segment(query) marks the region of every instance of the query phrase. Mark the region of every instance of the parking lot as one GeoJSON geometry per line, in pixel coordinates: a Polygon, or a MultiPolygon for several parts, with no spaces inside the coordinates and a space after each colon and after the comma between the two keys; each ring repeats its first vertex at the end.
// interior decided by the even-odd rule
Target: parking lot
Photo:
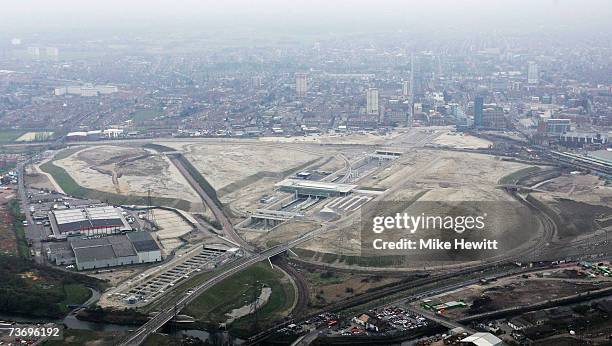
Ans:
{"type": "Polygon", "coordinates": [[[145,305],[159,297],[178,283],[200,272],[214,269],[218,265],[230,258],[236,253],[232,250],[223,249],[219,247],[212,246],[203,248],[199,251],[194,251],[184,255],[174,263],[162,269],[159,274],[147,278],[136,285],[130,286],[113,294],[111,298],[117,303],[132,305],[145,305]]]}

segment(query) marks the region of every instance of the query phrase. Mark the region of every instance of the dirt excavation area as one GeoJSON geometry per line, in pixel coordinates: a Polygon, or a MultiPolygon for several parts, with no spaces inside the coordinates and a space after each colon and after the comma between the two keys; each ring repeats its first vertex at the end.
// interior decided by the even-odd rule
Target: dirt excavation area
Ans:
{"type": "Polygon", "coordinates": [[[265,145],[250,143],[241,144],[237,143],[194,143],[183,145],[181,149],[186,157],[221,195],[229,193],[247,185],[263,177],[272,177],[300,167],[306,164],[311,163],[326,155],[325,150],[310,149],[299,146],[265,145]]]}
{"type": "MultiPolygon", "coordinates": [[[[589,291],[601,289],[612,286],[611,278],[601,277],[593,278],[577,266],[547,270],[504,278],[488,283],[470,285],[444,294],[428,297],[431,301],[428,305],[437,305],[457,301],[464,302],[466,306],[457,305],[457,307],[445,309],[443,313],[446,317],[453,319],[481,313],[537,303],[549,300],[562,298],[589,291]]],[[[422,301],[414,304],[420,305],[422,301]]]]}
{"type": "Polygon", "coordinates": [[[170,253],[185,243],[180,238],[192,231],[192,227],[175,212],[169,210],[155,209],[152,213],[152,217],[158,228],[154,233],[155,237],[159,240],[166,253],[170,253]]]}
{"type": "MultiPolygon", "coordinates": [[[[382,208],[385,216],[391,211],[401,213],[407,212],[411,215],[430,214],[449,215],[450,209],[433,209],[429,203],[436,201],[455,202],[471,201],[477,204],[472,214],[487,213],[487,238],[498,240],[500,245],[497,255],[501,257],[518,253],[533,245],[533,241],[542,231],[540,222],[528,207],[518,202],[504,190],[498,187],[498,181],[505,176],[528,166],[524,164],[508,161],[489,155],[431,149],[414,149],[405,153],[390,165],[365,177],[357,182],[359,187],[384,191],[372,200],[363,206],[361,212],[353,216],[354,220],[343,227],[317,236],[315,240],[305,243],[301,248],[309,252],[328,254],[343,254],[334,260],[329,256],[313,256],[313,258],[326,258],[328,263],[343,266],[348,264],[341,257],[363,255],[361,232],[363,218],[367,211],[378,206],[382,208]],[[392,204],[380,204],[385,201],[392,204]]],[[[415,261],[400,261],[399,265],[420,266],[432,264],[426,257],[418,257],[426,263],[415,261]]],[[[333,204],[333,198],[323,202],[333,204]]],[[[430,252],[429,256],[434,256],[436,252],[430,252]]]]}
{"type": "Polygon", "coordinates": [[[442,146],[454,148],[469,149],[480,149],[487,148],[493,144],[493,143],[487,140],[459,132],[450,131],[442,134],[436,138],[432,143],[442,146]]]}
{"type": "Polygon", "coordinates": [[[160,197],[181,199],[196,204],[201,202],[195,192],[171,162],[163,155],[141,148],[106,145],[86,147],[61,160],[56,160],[55,164],[64,169],[81,186],[100,191],[125,195],[147,196],[149,189],[152,197],[160,197]]]}
{"type": "Polygon", "coordinates": [[[606,185],[605,180],[595,175],[589,174],[570,173],[562,175],[553,179],[538,184],[538,189],[550,192],[548,193],[542,193],[552,197],[570,199],[575,201],[612,207],[612,186],[606,185]]]}

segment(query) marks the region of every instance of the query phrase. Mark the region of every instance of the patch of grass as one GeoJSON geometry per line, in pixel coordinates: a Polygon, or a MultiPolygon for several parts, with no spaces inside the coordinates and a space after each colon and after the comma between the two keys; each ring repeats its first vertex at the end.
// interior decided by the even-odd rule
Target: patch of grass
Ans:
{"type": "Polygon", "coordinates": [[[141,109],[134,112],[131,116],[131,118],[135,121],[143,121],[152,120],[160,116],[164,115],[163,111],[159,108],[153,108],[149,109],[141,109]]]}
{"type": "Polygon", "coordinates": [[[8,204],[8,208],[11,215],[13,228],[14,230],[17,243],[17,250],[19,255],[24,258],[29,258],[29,249],[24,229],[23,222],[26,219],[24,214],[21,212],[20,207],[19,201],[16,199],[12,199],[8,204]]]}
{"type": "MultiPolygon", "coordinates": [[[[266,261],[256,264],[241,272],[236,274],[216,285],[200,296],[186,308],[185,313],[194,317],[201,322],[211,325],[217,325],[227,320],[225,314],[236,308],[246,305],[244,300],[251,301],[253,294],[251,290],[256,281],[272,289],[271,295],[268,301],[258,312],[258,324],[260,328],[273,323],[284,317],[284,313],[288,311],[296,298],[293,286],[285,279],[284,274],[277,269],[272,269],[266,261]]],[[[241,334],[250,331],[254,316],[248,315],[233,322],[229,328],[237,334],[241,334]]]]}
{"type": "Polygon", "coordinates": [[[90,290],[86,287],[82,285],[78,284],[67,284],[63,286],[65,298],[61,303],[65,305],[69,305],[73,304],[78,305],[85,303],[92,295],[90,290]]]}
{"type": "Polygon", "coordinates": [[[503,177],[498,182],[500,185],[515,184],[520,180],[525,177],[540,170],[540,167],[534,166],[530,166],[532,167],[527,167],[514,172],[503,177]]]}
{"type": "Polygon", "coordinates": [[[25,131],[19,130],[0,130],[0,143],[4,144],[5,143],[9,143],[14,142],[14,141],[25,133],[25,131]]]}

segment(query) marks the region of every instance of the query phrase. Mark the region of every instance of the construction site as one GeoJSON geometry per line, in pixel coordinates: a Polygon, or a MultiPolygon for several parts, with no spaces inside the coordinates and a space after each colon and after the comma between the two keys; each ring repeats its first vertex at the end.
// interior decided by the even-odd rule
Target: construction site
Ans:
{"type": "MultiPolygon", "coordinates": [[[[221,321],[238,326],[253,318],[254,309],[268,310],[280,296],[290,295],[293,313],[316,313],[330,306],[350,306],[348,302],[366,300],[400,291],[414,280],[428,281],[430,272],[456,283],[456,270],[466,271],[467,277],[478,277],[476,269],[491,270],[492,266],[557,259],[583,260],[585,254],[594,255],[596,247],[605,247],[612,222],[611,189],[600,177],[584,171],[573,171],[521,155],[509,156],[497,151],[491,141],[443,128],[403,130],[386,136],[329,136],[307,141],[285,138],[251,140],[205,139],[176,140],[110,145],[82,145],[60,151],[34,167],[32,175],[37,172],[65,190],[66,180],[44,164],[51,163],[64,170],[75,184],[92,191],[117,195],[139,193],[142,198],[138,203],[127,205],[160,246],[163,263],[152,267],[124,265],[115,271],[92,274],[112,281],[117,286],[101,295],[99,305],[108,309],[136,308],[148,314],[171,301],[178,306],[194,299],[194,313],[199,319],[221,321]],[[372,213],[402,212],[417,215],[428,213],[453,214],[461,203],[475,203],[470,212],[487,215],[489,235],[504,245],[496,253],[464,258],[438,256],[435,252],[416,252],[410,256],[377,254],[364,251],[363,222],[372,213]],[[210,309],[201,299],[196,299],[200,278],[212,276],[225,266],[237,265],[266,248],[260,270],[270,263],[268,287],[255,289],[257,303],[233,304],[224,316],[201,315],[200,309],[210,309]],[[175,206],[177,197],[187,202],[188,208],[175,206]],[[182,294],[170,299],[167,293],[177,291],[182,294]]],[[[528,280],[516,275],[500,288],[488,288],[479,283],[461,287],[459,291],[425,297],[449,312],[449,318],[458,319],[470,317],[463,313],[479,302],[477,297],[486,294],[497,301],[492,310],[505,309],[503,291],[518,295],[526,290],[547,290],[551,284],[546,273],[543,278],[533,274],[528,280]]],[[[556,283],[560,298],[574,291],[590,291],[608,284],[581,281],[556,283]]],[[[289,308],[269,311],[266,316],[287,316],[289,308]]],[[[430,237],[444,237],[442,229],[430,237]]]]}
{"type": "MultiPolygon", "coordinates": [[[[488,211],[496,237],[507,244],[501,257],[519,256],[537,245],[536,239],[543,237],[563,237],[564,233],[552,234],[551,225],[531,206],[517,201],[534,199],[562,215],[563,210],[584,203],[599,204],[603,213],[609,202],[610,187],[594,176],[582,174],[557,173],[553,176],[549,167],[519,159],[509,159],[487,153],[493,143],[484,139],[435,127],[424,129],[412,129],[374,138],[360,135],[316,137],[314,143],[301,141],[297,138],[248,140],[161,141],[157,144],[182,154],[215,191],[217,197],[227,210],[240,236],[258,246],[280,243],[290,234],[298,236],[331,222],[338,222],[335,230],[321,234],[295,248],[303,259],[333,266],[354,266],[360,254],[360,212],[374,201],[445,202],[466,201],[499,203],[500,207],[488,211]],[[518,196],[509,191],[504,180],[516,172],[531,172],[538,170],[543,179],[533,173],[524,179],[534,188],[518,196]],[[503,203],[514,204],[512,209],[502,207],[503,203]]],[[[124,194],[147,191],[156,197],[187,200],[191,207],[182,211],[187,217],[215,221],[215,217],[198,199],[196,191],[164,154],[148,148],[103,145],[91,147],[73,148],[71,154],[53,162],[63,169],[79,184],[91,189],[124,194]]],[[[422,268],[425,263],[394,259],[396,269],[422,268]]],[[[389,267],[389,263],[361,260],[365,267],[389,267]]],[[[179,236],[187,232],[188,227],[175,227],[174,233],[179,236]]],[[[605,217],[598,222],[608,222],[605,217]]]]}

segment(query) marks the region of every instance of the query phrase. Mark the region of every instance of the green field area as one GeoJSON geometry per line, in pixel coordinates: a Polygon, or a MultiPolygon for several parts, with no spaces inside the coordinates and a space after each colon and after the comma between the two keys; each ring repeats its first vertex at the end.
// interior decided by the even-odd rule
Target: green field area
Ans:
{"type": "MultiPolygon", "coordinates": [[[[184,313],[194,317],[204,324],[216,326],[228,320],[226,313],[250,303],[253,297],[258,296],[262,289],[253,283],[257,282],[273,289],[268,301],[258,312],[258,324],[259,328],[270,325],[286,316],[293,305],[296,298],[296,293],[293,286],[283,273],[278,269],[272,269],[267,262],[260,262],[245,270],[232,276],[211,288],[190,304],[184,313]]],[[[227,329],[238,335],[249,332],[253,323],[254,316],[248,315],[233,322],[227,329]]]]}
{"type": "Polygon", "coordinates": [[[530,166],[532,167],[527,167],[507,175],[501,178],[498,183],[502,185],[511,184],[515,184],[521,179],[527,176],[540,170],[540,168],[535,166],[530,166]]]}
{"type": "MultiPolygon", "coordinates": [[[[64,191],[66,194],[77,197],[99,200],[110,204],[123,205],[147,205],[147,196],[133,196],[122,195],[106,192],[91,189],[80,186],[64,169],[54,164],[54,161],[62,159],[71,155],[74,152],[70,150],[65,150],[57,154],[54,159],[45,163],[40,166],[41,170],[51,175],[64,191]]],[[[187,201],[178,199],[151,196],[151,200],[154,205],[171,207],[188,211],[191,207],[191,203],[187,201]]]]}
{"type": "Polygon", "coordinates": [[[0,144],[9,143],[13,142],[18,138],[23,135],[26,131],[18,130],[0,130],[0,144]]]}
{"type": "Polygon", "coordinates": [[[90,297],[91,293],[87,286],[102,288],[104,284],[97,279],[74,273],[67,272],[37,264],[26,259],[15,256],[0,255],[0,313],[13,314],[37,317],[60,318],[66,315],[69,310],[68,305],[84,303],[90,297]]]}
{"type": "Polygon", "coordinates": [[[24,258],[29,258],[30,256],[29,249],[26,238],[24,229],[23,222],[26,219],[24,214],[21,212],[20,207],[18,200],[14,199],[8,203],[8,209],[11,216],[12,222],[12,227],[15,233],[17,249],[19,255],[24,258]]]}
{"type": "Polygon", "coordinates": [[[134,112],[131,116],[131,118],[135,121],[143,121],[152,120],[160,116],[164,115],[163,111],[161,109],[157,108],[152,108],[154,109],[141,109],[134,112]]]}

